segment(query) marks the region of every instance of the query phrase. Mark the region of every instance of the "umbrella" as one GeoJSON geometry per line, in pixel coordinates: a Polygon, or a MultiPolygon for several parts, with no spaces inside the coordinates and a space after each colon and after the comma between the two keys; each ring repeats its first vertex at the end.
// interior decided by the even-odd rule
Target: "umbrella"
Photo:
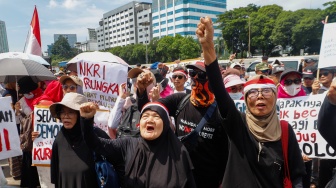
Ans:
{"type": "Polygon", "coordinates": [[[122,64],[126,66],[128,66],[128,65],[124,60],[117,56],[109,52],[103,52],[95,51],[93,52],[84,52],[79,54],[72,59],[67,63],[67,69],[72,71],[76,71],[77,70],[77,66],[76,63],[85,60],[83,61],[100,62],[105,62],[122,64]]]}
{"type": "Polygon", "coordinates": [[[0,82],[17,82],[21,77],[28,76],[32,77],[33,80],[38,81],[51,80],[55,80],[56,78],[51,71],[44,66],[37,62],[32,60],[16,58],[3,58],[5,59],[0,59],[0,82]]]}
{"type": "Polygon", "coordinates": [[[0,59],[8,58],[12,58],[29,59],[35,61],[43,65],[51,66],[50,65],[45,59],[44,59],[40,56],[35,55],[26,53],[18,52],[8,52],[4,53],[0,53],[0,59]]]}

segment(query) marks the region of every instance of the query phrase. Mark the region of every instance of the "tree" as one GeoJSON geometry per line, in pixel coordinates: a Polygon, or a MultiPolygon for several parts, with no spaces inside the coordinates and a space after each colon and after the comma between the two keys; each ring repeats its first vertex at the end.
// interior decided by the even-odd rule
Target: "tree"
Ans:
{"type": "Polygon", "coordinates": [[[60,36],[56,42],[55,42],[51,51],[52,54],[54,55],[58,55],[58,56],[66,59],[70,58],[74,56],[73,52],[67,40],[67,39],[62,36],[60,36]]]}
{"type": "Polygon", "coordinates": [[[326,8],[322,11],[323,21],[327,15],[328,17],[328,23],[331,23],[336,22],[336,1],[330,1],[332,2],[328,2],[324,4],[323,5],[328,8],[326,8]]]}

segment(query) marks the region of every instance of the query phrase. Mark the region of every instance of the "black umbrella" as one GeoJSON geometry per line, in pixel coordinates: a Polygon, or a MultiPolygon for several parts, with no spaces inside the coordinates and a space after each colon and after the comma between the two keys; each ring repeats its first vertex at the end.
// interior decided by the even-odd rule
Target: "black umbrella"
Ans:
{"type": "Polygon", "coordinates": [[[33,80],[38,81],[51,80],[55,80],[57,79],[49,69],[37,62],[32,60],[16,58],[3,58],[5,59],[0,59],[0,82],[16,82],[22,77],[26,76],[30,76],[33,80]]]}

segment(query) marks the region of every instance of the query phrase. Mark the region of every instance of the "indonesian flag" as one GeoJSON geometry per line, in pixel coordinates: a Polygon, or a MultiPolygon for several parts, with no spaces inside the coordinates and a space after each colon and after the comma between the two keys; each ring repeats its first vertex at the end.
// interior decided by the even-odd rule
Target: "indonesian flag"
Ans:
{"type": "Polygon", "coordinates": [[[30,31],[29,29],[28,35],[26,41],[24,52],[25,53],[41,56],[42,56],[41,39],[40,34],[40,30],[38,14],[36,7],[35,5],[35,7],[32,19],[30,26],[30,31]]]}

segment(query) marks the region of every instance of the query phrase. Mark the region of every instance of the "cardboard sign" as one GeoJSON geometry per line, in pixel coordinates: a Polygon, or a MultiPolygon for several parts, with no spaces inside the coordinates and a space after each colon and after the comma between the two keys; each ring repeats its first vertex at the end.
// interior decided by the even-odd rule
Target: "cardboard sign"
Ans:
{"type": "Polygon", "coordinates": [[[63,125],[58,119],[52,117],[50,112],[49,110],[49,106],[35,106],[34,111],[34,131],[36,131],[40,133],[40,135],[34,140],[33,144],[32,159],[32,163],[36,166],[49,166],[52,152],[52,146],[55,139],[58,133],[63,125]]]}
{"type": "Polygon", "coordinates": [[[22,155],[22,152],[20,146],[20,141],[17,129],[15,117],[15,114],[11,106],[12,101],[10,97],[0,97],[0,107],[1,105],[0,114],[0,160],[16,156],[22,155]]]}
{"type": "Polygon", "coordinates": [[[322,37],[321,48],[319,58],[318,68],[322,68],[327,67],[336,66],[336,60],[335,62],[336,56],[336,23],[327,23],[329,24],[324,24],[324,28],[322,37]]]}
{"type": "MultiPolygon", "coordinates": [[[[320,94],[318,95],[314,95],[299,97],[288,99],[278,99],[277,103],[278,115],[281,120],[286,120],[292,127],[294,131],[302,153],[312,158],[336,159],[336,153],[320,134],[317,129],[317,120],[319,111],[325,97],[325,94],[320,94]]],[[[245,104],[243,100],[236,100],[235,103],[238,110],[245,113],[246,108],[245,104]]]]}
{"type": "Polygon", "coordinates": [[[81,61],[77,63],[78,76],[83,82],[83,88],[84,94],[88,99],[89,101],[94,102],[103,107],[107,109],[112,109],[119,93],[119,84],[126,83],[127,79],[127,73],[128,67],[124,65],[115,63],[99,62],[93,62],[81,61]]]}

